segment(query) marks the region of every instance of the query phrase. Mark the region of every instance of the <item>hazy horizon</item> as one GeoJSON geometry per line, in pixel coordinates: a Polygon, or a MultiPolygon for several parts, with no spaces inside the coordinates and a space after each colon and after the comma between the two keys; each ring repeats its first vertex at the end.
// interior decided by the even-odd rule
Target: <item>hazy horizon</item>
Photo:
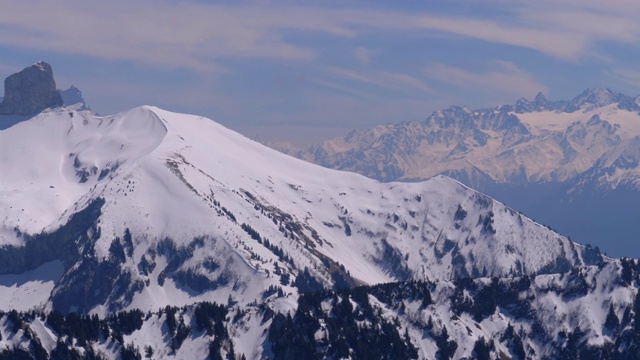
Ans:
{"type": "Polygon", "coordinates": [[[517,3],[504,1],[394,4],[355,1],[294,4],[280,1],[243,2],[232,5],[220,2],[185,1],[178,3],[163,1],[143,1],[132,3],[119,0],[107,3],[69,1],[61,5],[42,1],[4,2],[0,22],[4,29],[0,37],[0,76],[4,77],[42,59],[53,66],[59,88],[76,85],[96,112],[110,114],[147,103],[174,111],[203,115],[252,137],[258,136],[267,141],[289,140],[307,142],[381,124],[424,119],[434,110],[454,105],[484,108],[517,101],[519,97],[533,98],[538,91],[553,99],[569,99],[586,88],[605,87],[628,94],[639,94],[640,74],[634,61],[640,51],[640,25],[636,20],[640,4],[628,1],[605,4],[595,1],[517,3]]]}

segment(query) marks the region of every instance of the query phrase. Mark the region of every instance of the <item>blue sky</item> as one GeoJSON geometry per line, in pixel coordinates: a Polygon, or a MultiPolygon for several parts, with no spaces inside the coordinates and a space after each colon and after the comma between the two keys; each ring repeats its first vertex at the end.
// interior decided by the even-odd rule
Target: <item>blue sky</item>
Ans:
{"type": "Polygon", "coordinates": [[[0,78],[42,59],[52,64],[59,88],[75,85],[82,90],[90,106],[103,115],[145,104],[156,105],[170,110],[204,115],[249,136],[274,141],[288,140],[299,144],[377,124],[425,119],[432,111],[454,104],[472,107],[487,107],[514,102],[521,97],[532,98],[540,91],[551,99],[570,99],[586,88],[605,87],[631,95],[640,94],[640,21],[640,2],[623,0],[614,2],[594,1],[417,1],[397,2],[343,1],[267,1],[249,2],[175,1],[0,1],[0,78]]]}

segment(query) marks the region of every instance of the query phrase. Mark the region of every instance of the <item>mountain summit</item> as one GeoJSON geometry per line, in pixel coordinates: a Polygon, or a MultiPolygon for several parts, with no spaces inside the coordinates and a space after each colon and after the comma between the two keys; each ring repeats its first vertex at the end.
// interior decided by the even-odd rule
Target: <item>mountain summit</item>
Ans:
{"type": "Polygon", "coordinates": [[[596,250],[580,246],[493,200],[443,176],[415,184],[384,184],[356,174],[327,169],[278,153],[202,117],[173,113],[146,105],[114,116],[103,117],[65,107],[43,112],[0,133],[0,246],[0,276],[59,266],[58,279],[38,288],[43,292],[22,299],[13,289],[0,286],[0,298],[5,290],[15,300],[1,305],[11,307],[44,304],[60,311],[107,312],[136,307],[148,310],[205,300],[225,301],[231,296],[242,304],[268,297],[277,286],[287,293],[381,283],[397,280],[452,279],[483,276],[531,275],[566,271],[576,266],[598,264],[604,260],[596,250]]]}
{"type": "Polygon", "coordinates": [[[47,108],[61,106],[63,103],[60,93],[56,90],[56,86],[51,66],[45,62],[41,61],[26,68],[21,71],[10,76],[5,79],[5,93],[3,101],[0,105],[0,114],[7,115],[30,115],[35,114],[47,108]]]}

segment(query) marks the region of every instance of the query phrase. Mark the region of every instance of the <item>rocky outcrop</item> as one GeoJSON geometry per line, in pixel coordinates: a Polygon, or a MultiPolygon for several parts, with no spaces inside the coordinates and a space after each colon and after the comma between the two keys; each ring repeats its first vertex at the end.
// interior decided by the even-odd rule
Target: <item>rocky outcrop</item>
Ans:
{"type": "Polygon", "coordinates": [[[10,76],[5,79],[5,95],[3,101],[0,105],[0,114],[6,115],[10,114],[15,115],[29,115],[38,113],[45,109],[52,107],[63,106],[63,101],[61,95],[57,90],[51,66],[47,63],[41,61],[24,69],[17,73],[10,76]]]}

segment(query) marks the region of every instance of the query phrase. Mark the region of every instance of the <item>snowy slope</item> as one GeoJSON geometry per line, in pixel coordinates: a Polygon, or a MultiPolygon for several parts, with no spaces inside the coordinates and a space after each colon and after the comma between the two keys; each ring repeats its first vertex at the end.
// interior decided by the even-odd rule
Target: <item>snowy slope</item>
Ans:
{"type": "Polygon", "coordinates": [[[44,313],[0,313],[0,355],[37,354],[60,358],[65,351],[87,352],[104,359],[126,358],[127,351],[155,358],[202,359],[208,356],[239,359],[333,358],[464,359],[474,358],[551,359],[629,359],[640,350],[640,296],[638,290],[640,267],[637,260],[621,259],[598,266],[577,267],[566,273],[504,278],[484,278],[453,281],[409,282],[391,283],[334,292],[326,291],[301,295],[294,310],[282,312],[279,306],[291,301],[292,296],[281,296],[250,305],[201,303],[181,308],[169,307],[146,313],[133,311],[102,318],[44,313]]]}
{"type": "Polygon", "coordinates": [[[637,226],[640,216],[634,209],[640,198],[640,159],[637,142],[640,135],[640,98],[615,93],[608,89],[587,90],[570,101],[549,101],[540,93],[532,102],[522,98],[514,104],[487,109],[472,109],[456,106],[436,111],[424,120],[382,125],[369,129],[356,130],[344,136],[325,141],[303,149],[275,146],[280,150],[311,162],[335,169],[352,171],[383,181],[421,181],[437,175],[449,176],[504,203],[553,228],[579,242],[593,244],[612,255],[640,257],[640,249],[631,245],[640,235],[640,230],[637,226]]]}
{"type": "MultiPolygon", "coordinates": [[[[353,321],[359,324],[359,337],[367,336],[367,328],[385,321],[391,323],[399,336],[394,339],[395,350],[404,343],[414,345],[416,358],[425,359],[449,358],[458,359],[480,358],[555,359],[596,359],[600,358],[621,359],[632,358],[640,350],[638,318],[638,261],[626,259],[598,267],[582,267],[563,274],[542,275],[535,277],[514,277],[507,279],[488,278],[453,282],[441,281],[425,285],[418,283],[387,284],[349,293],[306,295],[306,317],[300,307],[293,319],[280,317],[278,330],[294,328],[290,332],[307,332],[317,318],[321,328],[316,334],[313,358],[335,357],[339,335],[355,331],[344,325],[338,328],[334,323],[353,321]],[[344,299],[351,302],[352,316],[345,315],[344,299]]],[[[295,349],[305,349],[301,337],[280,342],[275,358],[295,349]]],[[[350,338],[351,350],[362,357],[363,349],[355,346],[350,338]]],[[[394,358],[382,352],[383,358],[394,358]]],[[[375,341],[370,346],[382,347],[375,341]]],[[[408,354],[395,358],[410,358],[408,354]]],[[[269,331],[275,331],[273,324],[269,331]]]]}
{"type": "MultiPolygon", "coordinates": [[[[114,116],[102,117],[69,108],[52,109],[0,131],[0,239],[0,258],[19,259],[0,266],[0,273],[25,272],[49,261],[62,260],[65,271],[48,298],[38,299],[59,310],[106,313],[125,308],[156,309],[168,304],[181,305],[203,300],[252,302],[273,295],[277,289],[296,295],[298,291],[411,279],[444,279],[562,272],[579,265],[601,263],[603,259],[596,250],[576,244],[499,203],[442,175],[421,183],[381,183],[356,174],[322,168],[276,152],[203,117],[173,113],[145,105],[114,116]]],[[[1,307],[12,308],[17,305],[7,300],[1,307]]]]}

